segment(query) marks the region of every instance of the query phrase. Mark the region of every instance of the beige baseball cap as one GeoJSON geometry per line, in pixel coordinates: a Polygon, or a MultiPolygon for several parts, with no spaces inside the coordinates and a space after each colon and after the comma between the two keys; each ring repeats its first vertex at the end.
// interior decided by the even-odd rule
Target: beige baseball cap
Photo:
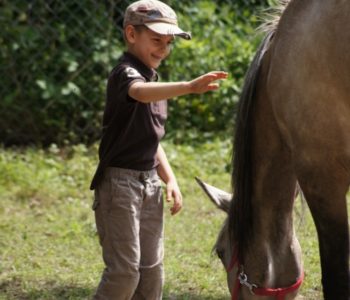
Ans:
{"type": "Polygon", "coordinates": [[[178,36],[187,40],[191,39],[191,34],[182,30],[178,26],[177,18],[176,14],[173,9],[164,3],[160,1],[156,0],[141,0],[135,2],[128,6],[125,12],[124,19],[124,28],[128,25],[144,25],[153,31],[159,34],[164,35],[171,35],[178,36]]]}

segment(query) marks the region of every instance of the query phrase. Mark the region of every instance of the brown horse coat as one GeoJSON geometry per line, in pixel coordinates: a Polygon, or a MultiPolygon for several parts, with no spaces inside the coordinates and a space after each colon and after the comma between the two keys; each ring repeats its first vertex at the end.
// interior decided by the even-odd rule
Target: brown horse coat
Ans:
{"type": "MultiPolygon", "coordinates": [[[[312,213],[318,234],[321,261],[324,298],[328,300],[350,300],[349,251],[349,233],[346,197],[350,181],[350,0],[290,0],[287,4],[277,24],[268,34],[257,53],[248,72],[240,100],[236,123],[232,177],[234,195],[228,214],[228,221],[222,229],[216,247],[226,268],[233,251],[237,250],[240,261],[251,282],[259,286],[276,288],[290,286],[302,273],[301,250],[293,229],[293,208],[296,186],[300,185],[312,213]]],[[[244,288],[240,291],[240,299],[261,299],[244,288]]],[[[232,274],[228,274],[229,285],[231,292],[233,287],[232,274]]],[[[294,299],[297,293],[292,293],[287,299],[294,299]]]]}

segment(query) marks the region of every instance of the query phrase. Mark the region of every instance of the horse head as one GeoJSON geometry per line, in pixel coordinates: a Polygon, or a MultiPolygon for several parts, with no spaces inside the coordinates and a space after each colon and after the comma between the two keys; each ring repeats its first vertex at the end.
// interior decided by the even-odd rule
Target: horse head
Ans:
{"type": "MultiPolygon", "coordinates": [[[[250,295],[243,298],[246,299],[256,299],[255,296],[269,296],[276,297],[276,299],[294,299],[301,284],[304,276],[303,273],[297,281],[290,286],[283,288],[265,288],[259,287],[255,284],[250,283],[247,276],[244,272],[243,266],[239,262],[238,250],[232,241],[229,228],[229,218],[227,216],[219,233],[213,249],[222,262],[227,274],[227,284],[233,300],[239,300],[240,288],[243,285],[250,290],[250,295]]],[[[228,214],[230,213],[230,209],[233,199],[233,195],[208,184],[197,178],[196,179],[198,183],[216,207],[228,214]]]]}
{"type": "MultiPolygon", "coordinates": [[[[224,267],[227,272],[227,280],[228,288],[232,294],[233,288],[233,284],[235,280],[235,275],[237,271],[236,267],[233,267],[235,252],[234,247],[230,241],[229,226],[228,218],[226,218],[216,240],[213,250],[217,255],[221,261],[224,267]]],[[[196,178],[197,182],[209,198],[214,204],[217,208],[223,211],[228,215],[229,211],[232,199],[232,194],[228,193],[208,184],[204,182],[198,178],[196,178]]]]}

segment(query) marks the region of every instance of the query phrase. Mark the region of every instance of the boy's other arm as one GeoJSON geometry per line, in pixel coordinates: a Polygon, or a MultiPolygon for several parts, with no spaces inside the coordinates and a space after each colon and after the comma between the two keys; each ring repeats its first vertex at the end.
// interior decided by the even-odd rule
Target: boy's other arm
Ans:
{"type": "Polygon", "coordinates": [[[176,178],[169,163],[165,153],[161,145],[159,143],[156,156],[159,162],[159,164],[157,168],[157,172],[159,176],[163,181],[166,185],[166,201],[169,202],[174,198],[174,203],[170,210],[172,215],[173,215],[180,211],[182,207],[182,195],[179,188],[176,178]]]}
{"type": "Polygon", "coordinates": [[[220,71],[215,71],[203,75],[191,81],[177,82],[136,82],[130,86],[128,93],[130,97],[141,102],[147,103],[154,102],[175,97],[193,93],[197,94],[201,94],[209,91],[219,89],[219,84],[213,82],[220,79],[227,79],[228,73],[220,71]]]}

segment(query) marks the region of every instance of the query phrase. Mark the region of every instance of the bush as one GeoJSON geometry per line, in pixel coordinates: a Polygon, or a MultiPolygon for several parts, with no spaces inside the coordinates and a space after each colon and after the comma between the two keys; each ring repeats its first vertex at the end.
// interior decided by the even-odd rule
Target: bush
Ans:
{"type": "Polygon", "coordinates": [[[66,140],[71,142],[86,141],[97,138],[104,96],[105,77],[108,73],[111,62],[122,52],[118,46],[112,53],[111,47],[115,42],[113,25],[111,12],[103,5],[97,5],[92,1],[84,1],[84,5],[77,1],[55,1],[47,3],[43,1],[30,2],[22,1],[5,1],[1,8],[2,14],[0,21],[3,29],[0,36],[3,46],[0,51],[1,60],[7,62],[2,79],[0,109],[1,113],[0,124],[0,140],[6,144],[16,144],[39,143],[45,145],[54,142],[62,143],[66,140]]]}
{"type": "MultiPolygon", "coordinates": [[[[0,3],[1,14],[0,23],[2,30],[0,34],[0,58],[5,64],[0,67],[1,84],[0,89],[0,142],[6,145],[14,145],[37,144],[42,145],[71,143],[92,142],[99,138],[104,103],[106,78],[124,49],[121,30],[122,13],[131,0],[113,1],[35,1],[5,0],[0,3]]],[[[255,15],[259,7],[267,6],[266,1],[240,1],[234,2],[222,0],[215,2],[206,0],[188,1],[167,1],[178,13],[181,27],[192,30],[193,41],[179,41],[171,56],[159,70],[162,80],[179,80],[190,79],[210,70],[216,69],[225,70],[230,73],[230,79],[224,82],[220,91],[202,96],[186,96],[170,103],[170,118],[168,124],[168,134],[181,138],[190,130],[194,128],[201,131],[210,132],[224,131],[232,126],[233,113],[244,74],[259,39],[254,32],[257,22],[255,15]]]]}
{"type": "Polygon", "coordinates": [[[229,79],[221,83],[221,87],[218,91],[207,94],[186,96],[170,102],[170,116],[168,128],[171,135],[182,135],[193,128],[202,132],[214,132],[231,130],[233,123],[233,116],[245,72],[259,40],[254,29],[257,24],[257,18],[248,8],[234,9],[235,5],[223,0],[219,6],[216,2],[208,1],[198,1],[196,6],[189,6],[183,9],[179,19],[181,27],[191,29],[193,37],[191,41],[178,41],[168,61],[162,66],[160,71],[164,80],[178,81],[191,78],[213,70],[224,70],[229,72],[229,79]]]}

